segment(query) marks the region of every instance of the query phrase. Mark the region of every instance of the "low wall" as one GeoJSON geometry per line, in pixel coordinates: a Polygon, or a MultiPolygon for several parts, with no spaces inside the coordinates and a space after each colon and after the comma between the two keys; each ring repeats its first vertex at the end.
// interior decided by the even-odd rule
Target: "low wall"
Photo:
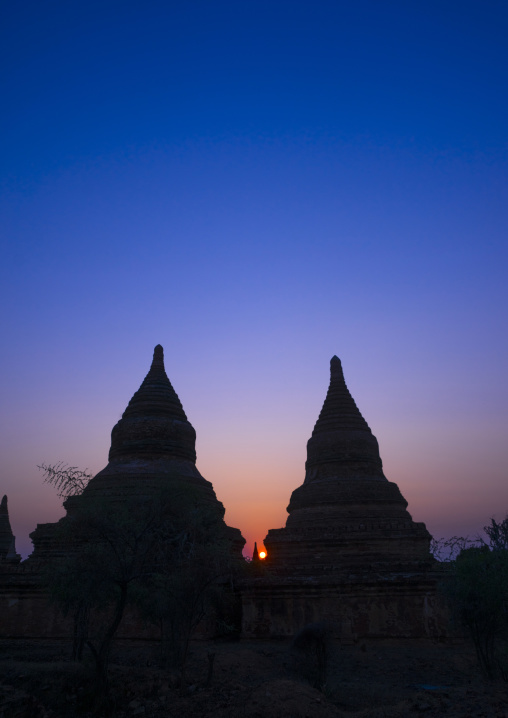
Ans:
{"type": "Polygon", "coordinates": [[[354,641],[364,638],[420,638],[440,640],[448,635],[448,618],[445,604],[437,592],[437,577],[417,578],[398,576],[377,580],[366,580],[350,582],[328,580],[264,578],[247,581],[242,586],[242,637],[291,637],[309,623],[324,621],[329,623],[335,636],[344,641],[354,641]]]}
{"type": "MultiPolygon", "coordinates": [[[[241,636],[247,638],[291,637],[308,624],[325,620],[331,624],[335,636],[344,641],[354,641],[364,638],[420,638],[440,640],[448,636],[448,618],[445,603],[436,589],[440,577],[436,572],[425,576],[390,575],[351,580],[330,576],[325,579],[298,577],[265,576],[243,581],[240,586],[242,626],[241,636]]],[[[23,568],[23,564],[0,573],[0,638],[69,638],[73,632],[73,616],[64,617],[58,606],[51,603],[38,574],[23,568]]],[[[158,630],[141,619],[134,610],[126,610],[117,637],[153,640],[158,638],[158,630]]],[[[200,627],[199,635],[214,635],[215,627],[211,624],[200,627]]]]}
{"type": "MultiPolygon", "coordinates": [[[[24,638],[67,639],[73,636],[74,627],[73,612],[64,617],[60,607],[51,601],[48,591],[42,586],[40,574],[22,565],[10,568],[0,567],[0,638],[24,638]]],[[[160,640],[160,628],[145,621],[132,606],[127,606],[115,637],[126,639],[160,640]]],[[[194,638],[209,638],[217,634],[217,616],[213,612],[200,622],[193,634],[194,638]]],[[[227,615],[221,617],[228,624],[239,624],[239,597],[235,594],[229,593],[230,605],[226,605],[227,615]]],[[[108,617],[107,612],[103,614],[94,613],[91,618],[90,637],[94,636],[94,628],[102,627],[108,617]]]]}

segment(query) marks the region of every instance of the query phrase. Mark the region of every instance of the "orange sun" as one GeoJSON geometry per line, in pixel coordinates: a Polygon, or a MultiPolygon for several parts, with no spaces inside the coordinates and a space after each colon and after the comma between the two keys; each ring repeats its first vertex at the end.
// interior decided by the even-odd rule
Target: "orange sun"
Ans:
{"type": "Polygon", "coordinates": [[[259,557],[260,559],[264,559],[266,556],[266,552],[264,551],[260,551],[259,553],[259,557]]]}

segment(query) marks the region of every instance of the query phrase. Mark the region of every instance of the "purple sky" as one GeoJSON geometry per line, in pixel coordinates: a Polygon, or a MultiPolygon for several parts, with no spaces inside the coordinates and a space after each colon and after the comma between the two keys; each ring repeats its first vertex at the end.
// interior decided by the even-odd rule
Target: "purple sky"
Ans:
{"type": "Polygon", "coordinates": [[[413,516],[437,536],[477,533],[492,515],[502,520],[508,511],[507,444],[508,184],[508,5],[504,2],[378,1],[144,2],[28,2],[4,4],[0,11],[1,114],[0,155],[2,350],[0,357],[0,493],[8,493],[11,522],[22,554],[32,550],[28,535],[38,523],[57,520],[63,509],[52,488],[43,484],[36,463],[61,461],[98,471],[106,465],[110,431],[147,372],[155,343],[164,345],[167,372],[197,433],[198,468],[213,484],[231,525],[239,527],[251,544],[284,523],[291,491],[303,482],[306,444],[327,391],[329,358],[340,356],[350,391],[378,439],[387,477],[398,483],[413,516]]]}

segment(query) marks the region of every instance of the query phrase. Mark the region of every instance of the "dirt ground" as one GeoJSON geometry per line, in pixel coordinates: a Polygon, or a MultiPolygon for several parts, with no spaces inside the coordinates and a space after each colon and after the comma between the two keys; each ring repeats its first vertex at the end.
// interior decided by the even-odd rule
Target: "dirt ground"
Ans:
{"type": "MultiPolygon", "coordinates": [[[[416,716],[464,718],[508,718],[508,683],[484,681],[478,669],[470,646],[414,643],[361,643],[354,645],[330,644],[325,683],[320,691],[314,685],[318,674],[316,657],[293,650],[289,641],[209,642],[193,643],[183,688],[178,686],[174,675],[157,667],[156,646],[147,643],[117,642],[111,662],[111,680],[112,716],[122,718],[371,718],[416,716]],[[207,681],[211,654],[214,654],[212,678],[207,681]]],[[[67,642],[4,641],[0,642],[0,718],[67,718],[92,715],[93,673],[91,664],[80,665],[68,661],[69,647],[67,642]]]]}

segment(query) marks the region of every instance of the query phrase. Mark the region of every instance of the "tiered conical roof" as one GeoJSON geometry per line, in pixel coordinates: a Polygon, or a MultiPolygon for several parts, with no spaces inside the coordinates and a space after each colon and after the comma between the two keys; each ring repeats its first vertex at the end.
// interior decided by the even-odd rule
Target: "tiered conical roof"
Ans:
{"type": "Polygon", "coordinates": [[[388,481],[383,473],[378,443],[356,405],[346,385],[340,360],[335,355],[331,361],[330,383],[323,406],[307,446],[306,473],[304,483],[293,492],[288,509],[289,514],[285,529],[270,530],[265,542],[270,563],[280,569],[305,573],[319,572],[326,565],[326,570],[339,570],[347,566],[428,560],[430,536],[423,525],[414,523],[406,509],[407,504],[396,484],[388,481]]]}
{"type": "Polygon", "coordinates": [[[341,427],[348,430],[354,429],[370,431],[369,427],[359,410],[346,385],[340,359],[335,354],[330,361],[330,383],[324,403],[313,431],[313,435],[331,429],[335,430],[341,427]]]}
{"type": "MultiPolygon", "coordinates": [[[[128,404],[121,418],[112,430],[108,465],[91,480],[83,495],[86,499],[95,496],[109,496],[121,500],[127,497],[143,497],[152,495],[156,487],[175,486],[182,481],[200,495],[203,501],[213,505],[223,517],[225,508],[217,499],[211,483],[203,478],[196,467],[196,453],[195,449],[196,433],[186,416],[181,403],[165,371],[162,345],[157,345],[154,350],[152,363],[148,373],[128,404]]],[[[78,501],[72,497],[66,501],[66,508],[71,511],[78,501]]]]}
{"type": "Polygon", "coordinates": [[[188,421],[180,401],[165,371],[162,345],[157,345],[154,350],[153,360],[149,371],[139,388],[131,399],[121,419],[113,429],[111,448],[109,454],[109,461],[125,461],[131,459],[148,457],[184,459],[195,463],[196,459],[195,442],[196,437],[194,429],[188,421]]]}
{"type": "Polygon", "coordinates": [[[327,394],[320,414],[307,445],[306,482],[332,478],[370,478],[384,479],[378,444],[367,423],[361,414],[346,385],[340,360],[336,355],[330,361],[330,382],[327,394]]]}
{"type": "Polygon", "coordinates": [[[188,421],[182,405],[165,371],[163,347],[159,344],[154,349],[151,367],[140,387],[133,395],[122,417],[145,415],[147,413],[173,416],[184,421],[188,421]]]}

